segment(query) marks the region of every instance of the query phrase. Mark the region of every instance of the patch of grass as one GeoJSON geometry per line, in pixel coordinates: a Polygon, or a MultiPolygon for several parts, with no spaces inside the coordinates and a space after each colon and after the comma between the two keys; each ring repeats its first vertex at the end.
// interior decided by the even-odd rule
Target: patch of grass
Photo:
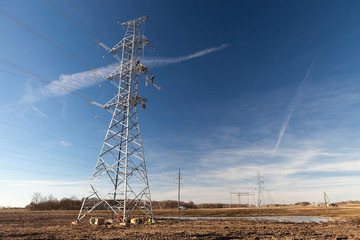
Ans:
{"type": "Polygon", "coordinates": [[[3,213],[15,212],[13,213],[17,212],[15,213],[24,212],[30,212],[30,210],[25,208],[3,208],[5,209],[0,209],[0,213],[5,212],[3,213]]]}

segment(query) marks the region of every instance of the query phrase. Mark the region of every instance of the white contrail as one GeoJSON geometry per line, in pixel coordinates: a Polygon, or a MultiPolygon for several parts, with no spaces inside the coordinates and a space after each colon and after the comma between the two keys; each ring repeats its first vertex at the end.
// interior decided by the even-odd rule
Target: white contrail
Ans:
{"type": "Polygon", "coordinates": [[[173,57],[164,58],[164,57],[145,57],[141,60],[146,66],[153,67],[163,66],[166,65],[173,64],[189,60],[195,58],[203,56],[213,52],[221,50],[229,46],[229,44],[222,44],[222,45],[218,47],[210,48],[200,51],[197,52],[190,55],[185,56],[173,57]]]}
{"type": "Polygon", "coordinates": [[[288,113],[284,122],[279,133],[278,140],[277,138],[277,143],[272,154],[271,159],[275,155],[281,143],[282,139],[287,127],[289,122],[296,107],[301,97],[304,83],[306,82],[308,78],[315,63],[316,58],[315,56],[311,64],[307,70],[306,74],[304,78],[300,84],[296,92],[294,97],[291,102],[289,108],[288,113]]]}
{"type": "MultiPolygon", "coordinates": [[[[63,96],[68,94],[74,91],[95,85],[106,80],[95,72],[90,70],[91,71],[87,71],[71,74],[64,74],[60,75],[59,79],[52,82],[46,86],[41,88],[35,89],[28,88],[27,94],[21,98],[20,102],[25,103],[34,103],[42,99],[52,96],[63,96]]],[[[173,64],[204,56],[210,53],[221,50],[229,46],[228,44],[222,44],[221,46],[202,50],[186,56],[172,57],[148,57],[141,59],[141,62],[148,67],[152,68],[162,66],[173,64]]],[[[107,66],[96,69],[105,75],[109,74],[115,69],[118,64],[114,63],[107,66]]]]}

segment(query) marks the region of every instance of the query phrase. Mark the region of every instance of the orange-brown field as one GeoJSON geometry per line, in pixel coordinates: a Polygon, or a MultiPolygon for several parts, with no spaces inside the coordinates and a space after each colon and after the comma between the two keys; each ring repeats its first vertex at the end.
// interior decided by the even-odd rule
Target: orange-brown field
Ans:
{"type": "MultiPolygon", "coordinates": [[[[179,216],[231,216],[327,216],[332,217],[333,221],[322,223],[299,223],[268,221],[255,221],[235,219],[193,220],[160,219],[165,216],[178,216],[177,210],[159,210],[154,212],[156,223],[151,225],[147,224],[131,225],[127,227],[116,225],[102,226],[91,225],[86,221],[78,225],[71,225],[71,221],[76,219],[77,211],[51,211],[33,212],[25,210],[0,210],[0,239],[360,239],[360,208],[356,206],[343,206],[336,208],[329,208],[327,214],[324,207],[249,208],[233,209],[207,209],[185,210],[181,212],[179,216]]],[[[103,213],[94,213],[95,216],[103,213]]]]}

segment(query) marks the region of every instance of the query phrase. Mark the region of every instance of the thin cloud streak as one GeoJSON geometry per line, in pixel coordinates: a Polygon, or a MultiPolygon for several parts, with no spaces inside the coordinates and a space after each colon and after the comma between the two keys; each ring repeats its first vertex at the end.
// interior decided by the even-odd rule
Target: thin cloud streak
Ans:
{"type": "MultiPolygon", "coordinates": [[[[52,96],[63,96],[72,93],[72,92],[98,84],[106,80],[94,71],[90,70],[91,71],[87,71],[71,74],[64,74],[60,75],[59,79],[52,82],[46,86],[41,88],[35,89],[28,87],[26,95],[21,98],[20,103],[28,103],[30,104],[52,96]]],[[[154,68],[167,65],[174,64],[186,61],[196,58],[204,56],[213,52],[219,51],[229,46],[229,44],[222,44],[221,46],[202,50],[186,56],[172,57],[145,57],[141,59],[142,63],[148,67],[154,68]]],[[[98,68],[97,71],[103,73],[105,76],[115,70],[119,63],[114,63],[106,66],[98,68]]]]}
{"type": "Polygon", "coordinates": [[[273,151],[271,158],[273,158],[275,154],[276,154],[281,143],[285,132],[287,128],[289,122],[298,103],[301,98],[301,96],[303,92],[303,87],[309,76],[315,63],[316,58],[315,56],[311,64],[308,69],[306,74],[303,80],[300,84],[296,92],[294,97],[291,102],[289,108],[288,113],[284,122],[279,133],[279,134],[276,145],[273,151]]]}
{"type": "MultiPolygon", "coordinates": [[[[98,78],[97,74],[93,71],[85,71],[81,72],[72,74],[64,74],[60,75],[59,79],[52,82],[44,87],[36,89],[32,89],[28,85],[27,94],[22,97],[20,101],[22,103],[34,103],[42,99],[47,98],[53,96],[63,96],[71,93],[71,92],[98,84],[106,79],[98,78]]],[[[105,74],[112,72],[115,68],[116,64],[111,64],[107,66],[96,69],[105,74]]]]}
{"type": "Polygon", "coordinates": [[[155,67],[164,66],[166,65],[178,63],[196,58],[204,56],[213,52],[219,51],[225,48],[231,46],[228,44],[222,44],[221,46],[212,48],[205,49],[192,54],[187,56],[171,57],[166,58],[164,57],[145,57],[141,60],[146,66],[151,67],[155,67]]]}
{"type": "Polygon", "coordinates": [[[25,181],[21,180],[0,180],[0,183],[4,183],[8,184],[12,186],[52,186],[56,186],[79,185],[83,185],[88,183],[88,181],[53,181],[35,180],[31,180],[29,179],[25,181]]]}

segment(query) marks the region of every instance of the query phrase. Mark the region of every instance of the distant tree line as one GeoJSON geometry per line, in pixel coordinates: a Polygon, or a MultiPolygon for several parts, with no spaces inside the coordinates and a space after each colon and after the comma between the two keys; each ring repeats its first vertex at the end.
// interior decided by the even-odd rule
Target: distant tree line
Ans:
{"type": "Polygon", "coordinates": [[[298,202],[293,205],[297,205],[302,206],[307,206],[311,205],[311,203],[306,201],[302,202],[298,202]]]}
{"type": "MultiPolygon", "coordinates": [[[[229,204],[219,203],[203,203],[195,205],[198,207],[196,208],[224,208],[229,207],[229,204]]],[[[232,206],[234,205],[234,207],[239,206],[234,204],[232,204],[232,206]]]]}
{"type": "MultiPolygon", "coordinates": [[[[152,201],[152,205],[153,209],[173,209],[178,207],[178,201],[172,200],[167,200],[163,201],[152,201]]],[[[180,201],[180,206],[182,206],[189,209],[197,208],[197,205],[194,204],[194,202],[190,201],[186,203],[187,202],[180,201]]]]}
{"type": "Polygon", "coordinates": [[[82,202],[75,197],[67,198],[63,198],[60,200],[56,199],[55,197],[51,195],[47,196],[42,196],[40,192],[39,194],[38,192],[33,195],[31,202],[25,207],[33,211],[40,210],[76,210],[80,209],[81,205],[82,202]]]}
{"type": "MultiPolygon", "coordinates": [[[[31,202],[25,207],[33,211],[40,210],[80,210],[82,203],[82,199],[80,200],[75,197],[66,198],[62,198],[61,200],[56,199],[53,195],[45,196],[37,192],[33,194],[31,202]]],[[[217,208],[240,207],[247,207],[247,204],[232,204],[230,207],[229,204],[221,203],[204,203],[196,204],[192,201],[187,202],[181,201],[180,206],[190,209],[217,208]]],[[[178,202],[175,200],[165,200],[163,201],[152,201],[152,205],[153,209],[178,209],[178,202]]],[[[298,202],[293,205],[306,206],[311,205],[311,203],[305,201],[303,202],[298,202]]],[[[345,201],[338,204],[359,204],[360,201],[345,201]]],[[[106,205],[102,205],[100,204],[97,209],[106,209],[106,205]]],[[[275,204],[272,206],[285,206],[282,204],[275,204]]],[[[4,207],[0,206],[0,209],[9,208],[11,207],[4,207]]],[[[255,205],[251,205],[252,207],[255,205]]]]}
{"type": "MultiPolygon", "coordinates": [[[[31,202],[25,207],[33,211],[46,210],[78,210],[81,208],[82,200],[80,200],[75,197],[67,198],[63,198],[60,200],[56,199],[53,195],[45,196],[37,192],[33,194],[31,202]]],[[[206,203],[196,204],[192,201],[187,202],[181,201],[179,205],[188,209],[205,208],[224,208],[228,206],[228,204],[220,203],[206,203]]],[[[178,209],[178,202],[174,200],[165,200],[163,201],[152,201],[152,205],[153,209],[178,209]]]]}

